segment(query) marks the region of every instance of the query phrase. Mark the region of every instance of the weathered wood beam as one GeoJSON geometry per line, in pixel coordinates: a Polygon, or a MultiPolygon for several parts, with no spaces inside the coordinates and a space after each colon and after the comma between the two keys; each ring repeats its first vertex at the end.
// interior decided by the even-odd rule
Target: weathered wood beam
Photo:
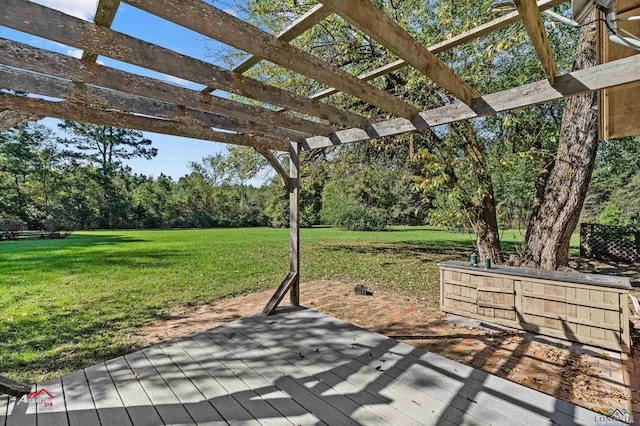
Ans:
{"type": "Polygon", "coordinates": [[[324,4],[331,7],[342,17],[364,33],[369,35],[394,54],[404,60],[430,79],[466,104],[471,106],[472,100],[481,96],[471,86],[459,77],[444,63],[415,39],[378,7],[372,4],[370,0],[319,0],[324,4]]]}
{"type": "MultiPolygon", "coordinates": [[[[0,4],[0,24],[21,31],[61,43],[90,51],[125,62],[223,90],[273,105],[277,105],[339,124],[354,126],[366,125],[367,121],[364,117],[355,114],[261,82],[224,69],[211,64],[91,23],[82,20],[26,0],[3,0],[0,4]]],[[[172,5],[179,10],[187,9],[187,4],[181,2],[172,5]]],[[[205,16],[192,16],[195,20],[202,21],[205,16]]],[[[200,0],[194,0],[204,6],[210,7],[200,0]]]]}
{"type": "MultiPolygon", "coordinates": [[[[428,50],[434,54],[438,54],[451,49],[462,44],[469,42],[519,21],[521,17],[518,12],[511,12],[496,19],[443,41],[428,48],[428,50]]],[[[361,74],[359,78],[366,81],[372,80],[376,78],[398,70],[406,66],[407,62],[402,58],[393,62],[368,72],[361,74]]],[[[548,10],[569,0],[541,0],[537,4],[540,11],[548,10]]],[[[311,96],[312,99],[322,99],[334,94],[339,93],[339,89],[331,88],[319,92],[311,96]]]]}
{"type": "Polygon", "coordinates": [[[525,28],[532,42],[549,82],[553,85],[556,77],[559,74],[550,43],[540,12],[536,4],[535,0],[514,0],[525,28]]]}
{"type": "Polygon", "coordinates": [[[263,314],[267,316],[273,314],[295,281],[296,282],[298,279],[298,274],[290,271],[283,281],[276,290],[272,296],[263,310],[263,314]]]}
{"type": "MultiPolygon", "coordinates": [[[[297,19],[281,32],[277,36],[278,38],[287,42],[290,42],[324,19],[332,13],[330,9],[322,4],[318,4],[297,19]]],[[[264,59],[258,56],[252,55],[234,68],[233,71],[242,74],[264,59]]],[[[205,93],[210,93],[213,89],[209,87],[202,90],[205,93]]]]}
{"type": "MultiPolygon", "coordinates": [[[[29,46],[25,44],[0,38],[0,63],[79,82],[88,82],[113,90],[151,98],[235,118],[239,126],[243,126],[250,129],[255,126],[266,125],[281,127],[313,135],[328,134],[338,129],[334,127],[302,119],[291,115],[280,114],[270,110],[214,96],[204,95],[197,91],[176,86],[162,81],[91,63],[87,63],[82,60],[29,46]]],[[[296,134],[284,137],[288,140],[296,134]]]]}
{"type": "Polygon", "coordinates": [[[31,386],[22,383],[16,382],[6,377],[0,375],[0,395],[6,394],[7,395],[13,396],[18,398],[31,392],[31,386]]]}
{"type": "MultiPolygon", "coordinates": [[[[117,11],[120,4],[120,0],[99,0],[94,18],[94,24],[109,28],[113,22],[117,11]]],[[[84,50],[82,57],[83,60],[89,62],[96,62],[98,55],[94,53],[84,50]]]]}
{"type": "Polygon", "coordinates": [[[6,110],[0,112],[0,132],[5,131],[12,128],[21,123],[33,121],[37,121],[45,117],[41,115],[37,114],[18,111],[6,110]]]}
{"type": "Polygon", "coordinates": [[[264,309],[263,312],[266,316],[274,313],[288,291],[290,295],[290,303],[294,306],[300,306],[300,290],[299,286],[300,268],[300,235],[299,231],[300,227],[299,216],[299,169],[300,163],[299,158],[300,148],[298,144],[290,143],[290,167],[289,176],[290,182],[289,186],[290,204],[290,271],[286,278],[276,290],[264,309]]]}
{"type": "Polygon", "coordinates": [[[290,289],[290,303],[294,306],[300,306],[300,217],[299,213],[300,207],[300,187],[299,176],[300,160],[299,156],[300,152],[300,146],[296,143],[289,143],[290,171],[289,170],[290,181],[289,187],[290,203],[290,271],[296,274],[296,278],[292,283],[290,289]]]}
{"type": "Polygon", "coordinates": [[[200,0],[184,0],[177,2],[170,0],[124,0],[129,4],[224,43],[265,59],[326,85],[338,88],[339,90],[401,117],[409,118],[419,111],[415,106],[411,105],[376,87],[371,85],[344,71],[307,53],[272,35],[267,33],[252,25],[200,0]]]}
{"type": "Polygon", "coordinates": [[[228,117],[157,100],[85,84],[75,84],[71,81],[7,67],[0,64],[0,87],[22,92],[40,95],[113,108],[123,111],[168,119],[197,125],[283,139],[301,141],[306,134],[254,123],[250,126],[228,117]]]}
{"type": "Polygon", "coordinates": [[[254,147],[254,149],[264,157],[274,169],[278,174],[282,182],[284,188],[289,192],[290,185],[289,178],[289,173],[284,167],[278,159],[270,150],[260,147],[254,147]]]}
{"type": "Polygon", "coordinates": [[[66,101],[56,102],[4,93],[0,93],[0,109],[7,109],[40,114],[55,118],[137,130],[231,144],[249,146],[260,146],[279,151],[288,151],[288,143],[284,141],[263,137],[220,132],[215,131],[207,127],[170,121],[99,109],[76,104],[66,101]]]}
{"type": "Polygon", "coordinates": [[[544,80],[484,96],[474,102],[473,107],[458,103],[422,112],[411,121],[404,119],[394,119],[373,124],[364,129],[351,129],[339,131],[327,137],[308,137],[302,145],[302,149],[309,150],[411,132],[416,130],[469,119],[542,103],[625,84],[640,81],[640,55],[630,57],[611,62],[557,77],[552,87],[548,81],[544,80]]]}

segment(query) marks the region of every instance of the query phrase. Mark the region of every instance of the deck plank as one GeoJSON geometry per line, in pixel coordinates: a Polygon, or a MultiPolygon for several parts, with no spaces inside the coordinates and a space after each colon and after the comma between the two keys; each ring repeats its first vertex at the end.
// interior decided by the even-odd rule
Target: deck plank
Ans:
{"type": "Polygon", "coordinates": [[[156,409],[152,404],[144,389],[137,380],[136,373],[130,367],[123,356],[107,362],[105,364],[113,382],[123,403],[131,422],[136,426],[142,426],[146,425],[150,426],[163,424],[161,418],[156,409]]]}
{"type": "Polygon", "coordinates": [[[174,363],[170,348],[175,345],[163,345],[149,348],[143,351],[145,355],[161,376],[187,411],[196,424],[205,424],[214,426],[227,424],[223,418],[209,402],[202,392],[185,376],[178,366],[174,363]],[[163,352],[164,348],[168,352],[163,352]]]}
{"type": "MultiPolygon", "coordinates": [[[[11,398],[9,404],[9,408],[6,422],[6,426],[36,426],[37,422],[36,406],[34,402],[25,402],[26,396],[21,397],[23,398],[11,398]]],[[[36,390],[36,386],[32,386],[32,392],[36,390]]]]}
{"type": "Polygon", "coordinates": [[[205,361],[201,365],[209,370],[213,368],[217,369],[216,377],[221,385],[239,401],[242,405],[249,412],[263,425],[274,424],[291,424],[282,413],[280,413],[272,406],[261,397],[259,393],[244,382],[238,375],[239,371],[232,370],[226,364],[232,356],[219,348],[215,346],[209,345],[210,340],[200,335],[195,335],[189,344],[195,349],[197,345],[204,352],[203,357],[205,361]]]}
{"type": "MultiPolygon", "coordinates": [[[[435,400],[427,401],[422,398],[422,405],[415,401],[420,397],[412,398],[411,404],[404,404],[396,402],[405,400],[407,394],[415,393],[413,389],[389,390],[385,394],[379,393],[380,385],[374,383],[381,374],[376,368],[384,364],[375,357],[370,356],[373,347],[356,353],[351,350],[347,354],[330,350],[320,342],[306,342],[295,350],[300,350],[306,346],[310,348],[324,348],[318,352],[307,349],[304,353],[305,358],[310,358],[312,365],[320,366],[325,365],[338,365],[329,371],[338,375],[339,379],[346,382],[350,381],[363,389],[370,389],[368,393],[382,399],[386,399],[387,403],[377,412],[382,418],[403,419],[408,423],[417,421],[423,424],[430,424],[431,419],[433,424],[460,424],[461,419],[471,417],[460,411],[456,417],[448,412],[446,416],[453,419],[439,419],[435,416],[437,408],[444,409],[444,404],[435,400]],[[358,366],[346,367],[353,362],[357,362],[359,357],[363,357],[367,362],[360,361],[358,365],[365,368],[358,372],[358,366]],[[343,362],[336,362],[336,356],[341,358],[343,362]],[[329,354],[328,358],[325,360],[321,359],[329,354]]],[[[390,348],[397,343],[387,338],[386,342],[390,348]]],[[[252,331],[251,336],[255,338],[262,334],[252,331]]],[[[366,408],[375,410],[375,406],[367,405],[366,408]]],[[[352,338],[348,338],[347,345],[353,343],[352,338]]],[[[477,419],[469,419],[481,424],[477,419]]]]}
{"type": "MultiPolygon", "coordinates": [[[[395,390],[397,396],[418,390],[427,395],[417,395],[422,401],[426,408],[442,415],[448,420],[457,423],[466,419],[493,424],[511,424],[518,423],[520,419],[507,416],[496,410],[489,409],[474,403],[469,404],[469,398],[457,396],[457,390],[462,389],[465,384],[463,380],[448,382],[448,388],[434,390],[430,385],[424,389],[403,385],[387,378],[372,369],[378,366],[386,370],[392,369],[395,362],[403,362],[399,372],[413,364],[402,361],[413,352],[425,352],[415,348],[357,328],[349,324],[324,316],[313,318],[315,313],[307,311],[302,315],[312,318],[319,329],[338,328],[342,331],[341,337],[331,340],[331,345],[324,345],[324,339],[317,337],[289,344],[298,348],[306,346],[311,347],[322,347],[324,352],[336,350],[345,354],[355,361],[362,361],[361,354],[378,342],[390,341],[395,342],[388,350],[382,346],[387,352],[383,355],[386,363],[372,363],[367,370],[367,362],[363,363],[364,369],[363,374],[369,373],[369,377],[365,378],[365,383],[377,382],[378,391],[386,394],[395,402],[403,399],[394,397],[389,392],[395,390]],[[446,390],[447,398],[442,398],[442,390],[446,390]],[[327,321],[335,324],[326,324],[327,321]]],[[[539,416],[538,424],[549,419],[539,416]]],[[[351,374],[357,373],[358,369],[351,368],[351,374]]],[[[336,368],[337,372],[344,370],[343,366],[336,368]]],[[[312,351],[306,356],[315,356],[312,351]]],[[[378,350],[374,356],[380,356],[378,350]]],[[[274,329],[274,334],[280,331],[274,329]]],[[[288,322],[293,318],[287,317],[288,322]]],[[[405,411],[411,413],[414,411],[405,411]]],[[[455,365],[459,365],[451,361],[455,365]]]]}
{"type": "Polygon", "coordinates": [[[178,365],[185,376],[190,379],[205,396],[216,410],[221,414],[226,421],[233,425],[249,425],[254,426],[260,424],[252,414],[237,400],[237,396],[230,393],[223,387],[219,380],[218,370],[214,366],[207,368],[206,361],[210,358],[209,354],[194,342],[189,339],[182,339],[171,347],[172,360],[178,365]]]}
{"type": "Polygon", "coordinates": [[[274,386],[272,381],[268,380],[263,369],[264,362],[258,359],[248,359],[228,349],[224,342],[230,339],[221,333],[219,341],[211,339],[209,335],[201,335],[206,337],[210,340],[202,342],[208,347],[217,345],[224,350],[230,355],[229,360],[224,362],[225,366],[235,372],[239,378],[260,395],[260,397],[272,406],[285,418],[292,423],[298,425],[314,425],[323,424],[323,422],[295,401],[291,396],[274,386]]]}
{"type": "Polygon", "coordinates": [[[64,394],[69,424],[71,426],[79,426],[100,424],[97,410],[93,400],[87,379],[83,369],[62,377],[62,386],[64,394]]]}
{"type": "Polygon", "coordinates": [[[66,409],[65,398],[62,385],[62,380],[58,377],[41,383],[37,385],[38,401],[36,405],[37,419],[37,424],[41,425],[44,424],[52,426],[67,426],[69,425],[66,409]],[[47,392],[53,396],[49,400],[47,392]]]}
{"type": "Polygon", "coordinates": [[[138,381],[165,424],[185,424],[194,423],[191,417],[159,373],[149,361],[143,352],[135,352],[124,357],[127,362],[134,373],[138,381]]]}
{"type": "Polygon", "coordinates": [[[341,377],[326,369],[322,368],[318,369],[316,364],[305,358],[300,359],[300,354],[289,351],[278,351],[261,345],[240,332],[232,340],[237,346],[231,349],[238,358],[245,359],[256,358],[265,361],[265,365],[260,367],[251,366],[273,381],[278,380],[282,375],[303,378],[303,384],[307,390],[318,396],[325,397],[328,403],[343,413],[362,423],[393,424],[416,424],[416,420],[409,417],[391,407],[386,407],[390,400],[362,391],[352,384],[348,378],[341,377]]]}
{"type": "Polygon", "coordinates": [[[7,413],[9,405],[9,396],[7,395],[0,395],[0,426],[5,426],[6,423],[7,413]]]}
{"type": "Polygon", "coordinates": [[[132,426],[132,422],[121,398],[114,384],[105,363],[85,368],[84,373],[87,379],[90,392],[96,408],[101,426],[132,426]]]}

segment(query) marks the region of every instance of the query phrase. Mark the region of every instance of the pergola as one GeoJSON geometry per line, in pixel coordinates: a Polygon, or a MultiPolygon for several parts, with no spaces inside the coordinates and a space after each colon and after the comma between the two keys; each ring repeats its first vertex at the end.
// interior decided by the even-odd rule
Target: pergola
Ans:
{"type": "Polygon", "coordinates": [[[640,56],[634,56],[559,76],[540,12],[562,4],[567,0],[515,0],[517,10],[432,46],[423,46],[369,0],[323,0],[276,37],[201,0],[122,0],[130,5],[253,55],[231,71],[110,29],[121,0],[100,0],[93,24],[27,0],[1,0],[0,5],[0,25],[84,50],[82,59],[43,50],[10,40],[0,39],[0,86],[6,89],[64,100],[58,102],[0,91],[0,129],[7,129],[21,122],[38,119],[44,116],[253,147],[268,159],[283,178],[290,194],[290,271],[263,311],[272,314],[289,290],[292,305],[299,306],[299,152],[406,133],[440,125],[501,112],[640,81],[640,56]],[[480,94],[438,58],[438,54],[519,21],[525,25],[547,79],[495,93],[480,94]],[[401,59],[359,76],[353,75],[288,43],[335,12],[401,59]],[[452,104],[424,111],[369,83],[373,79],[398,70],[406,66],[414,67],[458,100],[452,104]],[[264,59],[332,88],[308,97],[246,77],[242,74],[264,59]],[[99,55],[208,86],[202,91],[192,90],[95,63],[99,55]],[[329,105],[320,100],[338,92],[345,93],[377,107],[396,118],[373,122],[358,114],[329,105]],[[212,94],[217,89],[282,108],[278,111],[233,100],[212,94]],[[286,171],[272,151],[289,152],[290,170],[286,171]]]}

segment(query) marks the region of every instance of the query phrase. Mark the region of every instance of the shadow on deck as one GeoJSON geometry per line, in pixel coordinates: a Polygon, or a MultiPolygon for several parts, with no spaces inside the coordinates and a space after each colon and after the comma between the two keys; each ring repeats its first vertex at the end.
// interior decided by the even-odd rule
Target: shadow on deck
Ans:
{"type": "Polygon", "coordinates": [[[593,425],[601,415],[514,383],[311,310],[284,308],[272,317],[252,316],[176,341],[148,348],[41,384],[35,389],[37,396],[19,401],[0,396],[0,425],[69,425],[250,424],[425,424],[440,425],[485,424],[497,425],[532,424],[593,425]]]}

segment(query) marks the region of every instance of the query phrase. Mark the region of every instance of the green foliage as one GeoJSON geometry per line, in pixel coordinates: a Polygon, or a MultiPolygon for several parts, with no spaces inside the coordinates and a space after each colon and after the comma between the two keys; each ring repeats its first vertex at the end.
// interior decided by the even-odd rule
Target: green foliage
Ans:
{"type": "Polygon", "coordinates": [[[599,223],[606,225],[623,225],[621,222],[622,212],[618,206],[615,203],[611,203],[606,205],[606,206],[599,216],[599,223]]]}
{"type": "Polygon", "coordinates": [[[600,142],[596,166],[589,187],[581,218],[582,222],[597,222],[618,225],[640,223],[640,137],[604,141],[600,142]]]}
{"type": "Polygon", "coordinates": [[[396,215],[395,207],[398,202],[399,180],[396,173],[373,164],[341,179],[333,180],[326,185],[323,195],[323,203],[322,216],[325,223],[339,226],[343,229],[361,231],[375,231],[385,229],[389,224],[393,223],[396,215]]]}

